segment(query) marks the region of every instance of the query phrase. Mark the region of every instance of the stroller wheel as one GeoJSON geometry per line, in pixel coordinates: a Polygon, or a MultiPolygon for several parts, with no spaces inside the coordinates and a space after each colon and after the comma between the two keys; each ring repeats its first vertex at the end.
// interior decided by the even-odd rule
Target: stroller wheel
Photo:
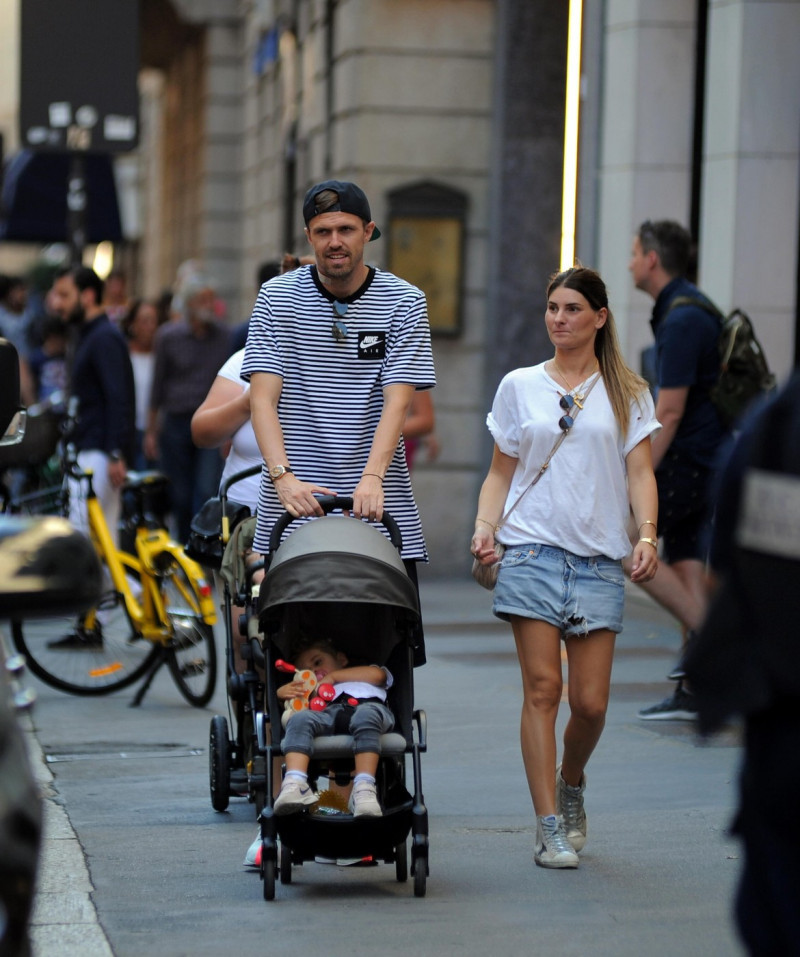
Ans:
{"type": "Polygon", "coordinates": [[[229,802],[230,774],[230,751],[228,733],[228,724],[226,718],[220,715],[215,715],[211,720],[209,740],[209,772],[211,801],[213,809],[220,812],[227,810],[229,802]]]}
{"type": "Polygon", "coordinates": [[[265,901],[270,901],[274,900],[275,894],[276,872],[276,863],[273,857],[268,856],[262,852],[262,863],[261,874],[263,882],[263,896],[265,901]]]}
{"type": "Polygon", "coordinates": [[[414,869],[414,897],[424,897],[426,893],[426,888],[427,868],[425,862],[418,860],[414,869]]]}
{"type": "Polygon", "coordinates": [[[395,848],[395,854],[396,876],[397,881],[403,883],[407,881],[408,877],[408,856],[407,843],[404,841],[395,848]]]}
{"type": "Polygon", "coordinates": [[[287,885],[291,883],[292,877],[292,857],[290,848],[281,842],[280,849],[280,879],[281,883],[287,885]]]}

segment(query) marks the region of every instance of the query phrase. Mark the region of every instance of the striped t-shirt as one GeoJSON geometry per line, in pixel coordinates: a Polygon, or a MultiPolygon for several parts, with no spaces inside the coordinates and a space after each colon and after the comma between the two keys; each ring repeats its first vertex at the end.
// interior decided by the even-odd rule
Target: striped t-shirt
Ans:
{"type": "MultiPolygon", "coordinates": [[[[376,269],[355,296],[347,298],[346,337],[338,342],[332,334],[334,298],[318,282],[315,267],[306,266],[272,279],[261,287],[253,311],[241,375],[246,380],[259,371],[282,377],[282,390],[277,409],[289,464],[298,479],[326,486],[345,496],[352,495],[361,478],[383,407],[383,387],[394,384],[413,384],[418,390],[434,387],[435,379],[425,297],[422,291],[390,273],[376,269]]],[[[403,537],[403,558],[428,559],[401,438],[384,478],[384,507],[398,523],[403,537]]],[[[266,471],[262,473],[254,550],[266,553],[272,527],[283,511],[266,471]]]]}

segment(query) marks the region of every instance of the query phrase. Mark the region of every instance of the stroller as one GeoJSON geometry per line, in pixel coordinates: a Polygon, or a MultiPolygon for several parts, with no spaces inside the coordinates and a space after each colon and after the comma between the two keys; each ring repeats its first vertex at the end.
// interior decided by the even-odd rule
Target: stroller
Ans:
{"type": "MultiPolygon", "coordinates": [[[[255,748],[252,761],[262,837],[261,870],[264,900],[274,900],[277,874],[284,885],[291,883],[293,866],[320,858],[368,858],[395,864],[397,881],[406,882],[409,872],[407,838],[411,833],[411,869],[415,896],[424,897],[428,872],[428,820],[421,787],[421,753],[426,750],[426,715],[413,707],[413,639],[419,620],[418,597],[399,554],[402,544],[400,530],[386,512],[382,519],[391,539],[364,522],[328,513],[352,508],[352,498],[328,496],[319,499],[327,515],[301,525],[281,543],[281,537],[294,518],[286,512],[272,529],[266,571],[258,598],[258,620],[263,641],[266,709],[254,715],[255,748]],[[387,702],[395,717],[395,730],[381,737],[381,755],[376,776],[378,796],[385,811],[381,817],[354,817],[321,792],[318,806],[280,817],[273,812],[273,757],[282,755],[282,703],[277,696],[278,685],[291,678],[276,669],[278,659],[289,659],[298,634],[319,636],[343,651],[349,658],[387,666],[394,678],[387,702]],[[411,756],[414,796],[406,788],[406,754],[411,756]],[[262,770],[265,787],[260,789],[262,770]]],[[[354,761],[350,734],[317,737],[307,777],[314,788],[322,778],[348,785],[354,761]]]]}

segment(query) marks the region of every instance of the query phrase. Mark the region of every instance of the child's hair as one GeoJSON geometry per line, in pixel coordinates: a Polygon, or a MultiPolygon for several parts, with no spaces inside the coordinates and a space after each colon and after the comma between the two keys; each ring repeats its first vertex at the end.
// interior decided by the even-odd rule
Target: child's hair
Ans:
{"type": "Polygon", "coordinates": [[[296,660],[302,653],[312,650],[318,650],[330,654],[334,657],[340,653],[338,649],[327,639],[304,635],[300,635],[292,644],[291,651],[292,661],[296,660]]]}

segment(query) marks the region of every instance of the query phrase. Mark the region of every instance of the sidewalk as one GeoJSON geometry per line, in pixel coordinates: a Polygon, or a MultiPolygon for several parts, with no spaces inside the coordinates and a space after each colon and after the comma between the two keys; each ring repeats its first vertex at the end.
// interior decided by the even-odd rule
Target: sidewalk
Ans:
{"type": "MultiPolygon", "coordinates": [[[[92,895],[93,887],[83,847],[71,823],[69,811],[57,789],[35,733],[36,710],[31,717],[23,718],[32,758],[32,764],[44,797],[45,827],[40,865],[38,893],[31,928],[35,957],[110,957],[114,953],[100,924],[92,895]]],[[[467,578],[456,580],[426,580],[423,573],[420,588],[429,659],[438,659],[438,665],[424,681],[430,681],[445,661],[477,661],[488,654],[512,663],[515,654],[509,626],[491,615],[492,595],[467,578]]],[[[655,702],[662,682],[665,694],[672,685],[662,677],[677,654],[681,636],[673,620],[650,601],[638,588],[628,586],[625,630],[619,639],[613,681],[612,704],[618,716],[623,713],[625,722],[636,726],[635,703],[652,694],[655,702]]],[[[688,739],[693,733],[687,722],[639,722],[644,748],[653,733],[662,738],[688,739]]],[[[512,745],[514,761],[516,767],[516,744],[512,745]]],[[[447,730],[440,727],[440,738],[447,730]]]]}

